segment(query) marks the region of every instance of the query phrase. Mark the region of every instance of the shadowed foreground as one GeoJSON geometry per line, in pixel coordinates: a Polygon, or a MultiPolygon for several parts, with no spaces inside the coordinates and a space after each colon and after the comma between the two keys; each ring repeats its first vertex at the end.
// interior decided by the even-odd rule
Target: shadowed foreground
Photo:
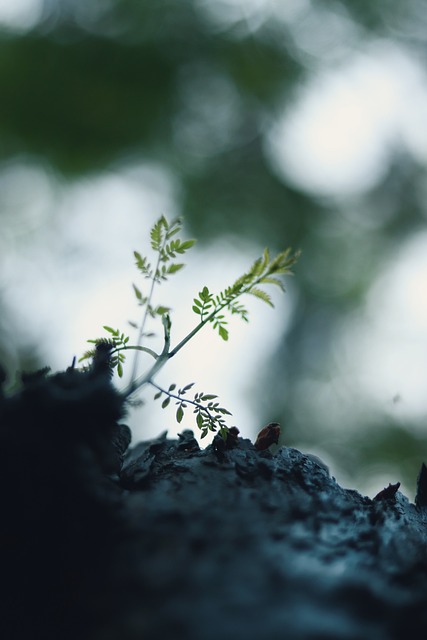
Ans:
{"type": "Polygon", "coordinates": [[[250,441],[236,438],[225,449],[218,439],[201,451],[191,431],[184,431],[178,440],[167,440],[166,434],[128,450],[129,430],[121,424],[124,402],[105,377],[73,371],[49,377],[39,376],[29,380],[19,394],[0,398],[1,574],[3,597],[0,636],[6,640],[23,638],[109,640],[172,639],[211,640],[235,638],[277,640],[346,640],[427,638],[427,514],[423,506],[425,494],[421,480],[416,507],[392,485],[372,500],[340,487],[322,464],[292,448],[281,448],[274,456],[268,451],[257,451],[250,441]]]}

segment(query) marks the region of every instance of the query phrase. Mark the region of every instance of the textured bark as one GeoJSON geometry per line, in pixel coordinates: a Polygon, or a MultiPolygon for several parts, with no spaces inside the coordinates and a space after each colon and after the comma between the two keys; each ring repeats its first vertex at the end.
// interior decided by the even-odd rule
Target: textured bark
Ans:
{"type": "Polygon", "coordinates": [[[373,500],[339,486],[321,462],[292,448],[281,448],[276,454],[257,450],[248,439],[231,439],[227,449],[218,439],[201,451],[191,431],[184,431],[178,440],[167,440],[166,434],[127,451],[128,429],[120,424],[124,403],[107,378],[74,372],[29,381],[21,393],[0,400],[1,558],[3,593],[0,638],[21,638],[109,640],[171,639],[206,640],[231,639],[346,640],[426,638],[427,634],[427,514],[424,509],[424,480],[421,476],[416,507],[392,485],[373,500]]]}

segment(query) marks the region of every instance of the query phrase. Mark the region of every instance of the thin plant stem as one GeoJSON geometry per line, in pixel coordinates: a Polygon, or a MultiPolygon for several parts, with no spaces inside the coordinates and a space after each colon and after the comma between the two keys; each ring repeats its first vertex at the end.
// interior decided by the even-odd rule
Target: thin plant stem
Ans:
{"type": "MultiPolygon", "coordinates": [[[[151,285],[142,321],[140,327],[136,346],[137,348],[142,346],[145,328],[148,317],[155,286],[157,284],[157,280],[156,280],[162,256],[162,252],[166,242],[167,236],[165,233],[161,249],[159,249],[154,275],[151,280],[151,285]]],[[[139,357],[138,349],[134,356],[133,360],[131,378],[131,384],[135,380],[137,372],[139,357]]]]}
{"type": "Polygon", "coordinates": [[[200,412],[204,412],[211,422],[215,423],[215,417],[211,413],[208,408],[201,404],[193,400],[188,399],[180,396],[174,393],[163,388],[153,381],[150,381],[149,384],[159,391],[172,399],[175,399],[181,403],[194,405],[200,412]]]}

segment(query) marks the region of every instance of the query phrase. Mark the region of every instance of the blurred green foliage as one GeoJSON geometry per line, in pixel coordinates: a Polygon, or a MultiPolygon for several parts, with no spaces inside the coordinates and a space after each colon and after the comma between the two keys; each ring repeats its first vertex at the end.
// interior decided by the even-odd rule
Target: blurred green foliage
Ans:
{"type": "Polygon", "coordinates": [[[295,10],[280,22],[270,9],[281,4],[266,1],[256,13],[239,8],[239,2],[191,0],[113,0],[89,3],[85,0],[46,0],[39,22],[29,31],[4,30],[0,34],[0,161],[26,156],[47,164],[66,179],[93,174],[132,158],[143,157],[166,166],[180,183],[180,206],[194,234],[201,238],[225,233],[258,240],[276,250],[289,244],[303,251],[294,285],[295,313],[281,348],[264,372],[263,399],[266,422],[273,418],[282,420],[286,442],[330,449],[332,455],[348,451],[347,471],[350,476],[360,475],[362,462],[385,461],[396,469],[396,477],[413,485],[416,467],[427,454],[427,440],[391,423],[385,414],[376,415],[375,430],[367,419],[354,434],[343,424],[340,444],[336,448],[321,427],[329,422],[327,413],[316,416],[317,424],[304,424],[304,407],[311,402],[301,391],[301,380],[327,380],[334,363],[334,343],[339,327],[362,303],[369,286],[387,255],[425,223],[424,191],[425,167],[396,150],[388,172],[377,186],[359,197],[329,198],[311,195],[278,175],[265,149],[265,134],[269,124],[287,104],[291,105],[299,86],[335,58],[338,65],[349,53],[344,43],[328,34],[328,20],[343,16],[359,33],[352,50],[361,50],[370,38],[388,39],[408,46],[416,55],[425,57],[427,14],[422,2],[398,0],[291,2],[295,10]],[[313,38],[325,38],[326,59],[318,58],[301,45],[298,35],[305,20],[314,18],[313,38]]]}

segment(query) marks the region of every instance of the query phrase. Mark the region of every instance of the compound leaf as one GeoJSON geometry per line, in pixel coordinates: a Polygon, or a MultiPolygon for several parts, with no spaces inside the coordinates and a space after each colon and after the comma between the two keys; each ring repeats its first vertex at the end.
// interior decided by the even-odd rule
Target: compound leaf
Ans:
{"type": "Polygon", "coordinates": [[[273,303],[269,294],[262,290],[256,287],[253,287],[247,292],[254,296],[262,300],[268,304],[269,306],[274,307],[273,303]]]}

